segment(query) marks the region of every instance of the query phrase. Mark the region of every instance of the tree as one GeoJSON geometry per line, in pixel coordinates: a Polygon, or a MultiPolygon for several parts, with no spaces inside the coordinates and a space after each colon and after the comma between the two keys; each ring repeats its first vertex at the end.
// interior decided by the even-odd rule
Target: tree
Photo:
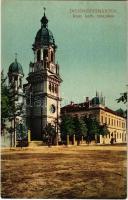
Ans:
{"type": "Polygon", "coordinates": [[[82,119],[83,118],[78,118],[80,117],[76,116],[73,118],[74,124],[74,128],[75,136],[77,141],[77,145],[81,144],[80,143],[80,140],[82,140],[82,136],[85,137],[87,136],[87,129],[86,125],[82,119]]]}
{"type": "Polygon", "coordinates": [[[21,121],[18,125],[17,123],[16,130],[17,134],[17,138],[20,142],[20,146],[22,149],[23,145],[23,140],[27,138],[27,130],[25,126],[21,121]]]}
{"type": "Polygon", "coordinates": [[[119,95],[121,95],[117,100],[116,98],[117,102],[117,103],[122,102],[125,104],[127,101],[127,92],[122,93],[119,95]]]}
{"type": "Polygon", "coordinates": [[[87,134],[86,139],[87,143],[89,143],[93,140],[95,140],[95,135],[99,134],[99,127],[100,129],[99,123],[95,118],[87,117],[85,115],[84,120],[84,121],[87,127],[87,134]]]}
{"type": "Polygon", "coordinates": [[[110,133],[106,124],[102,124],[104,125],[100,125],[99,132],[100,135],[104,136],[110,133]]]}
{"type": "Polygon", "coordinates": [[[8,118],[10,111],[9,95],[9,90],[6,84],[6,82],[7,76],[5,79],[4,74],[2,70],[1,75],[1,125],[2,125],[1,129],[2,131],[0,132],[3,132],[3,130],[5,127],[5,119],[8,118]]]}
{"type": "Polygon", "coordinates": [[[102,124],[104,125],[100,125],[99,130],[99,135],[102,135],[103,137],[103,143],[105,143],[104,139],[104,135],[105,136],[110,133],[108,129],[107,124],[102,124]]]}
{"type": "Polygon", "coordinates": [[[50,123],[48,123],[45,128],[43,132],[44,134],[44,141],[47,142],[48,146],[50,146],[55,143],[54,142],[56,135],[56,131],[55,126],[50,123]]]}
{"type": "Polygon", "coordinates": [[[62,141],[66,141],[67,137],[68,134],[70,138],[73,136],[74,132],[74,123],[73,118],[69,115],[63,115],[61,118],[60,129],[61,133],[61,137],[62,141]]]}

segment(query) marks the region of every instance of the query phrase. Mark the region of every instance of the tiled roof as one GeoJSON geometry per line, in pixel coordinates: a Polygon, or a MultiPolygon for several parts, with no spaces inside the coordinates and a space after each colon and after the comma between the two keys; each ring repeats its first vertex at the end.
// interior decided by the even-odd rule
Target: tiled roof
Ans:
{"type": "Polygon", "coordinates": [[[96,110],[100,110],[100,109],[115,115],[122,117],[123,116],[119,116],[121,115],[115,111],[114,111],[111,109],[107,107],[92,106],[89,106],[89,102],[84,102],[86,103],[74,104],[69,104],[61,108],[61,113],[63,113],[68,112],[66,113],[75,112],[83,111],[96,110]]]}

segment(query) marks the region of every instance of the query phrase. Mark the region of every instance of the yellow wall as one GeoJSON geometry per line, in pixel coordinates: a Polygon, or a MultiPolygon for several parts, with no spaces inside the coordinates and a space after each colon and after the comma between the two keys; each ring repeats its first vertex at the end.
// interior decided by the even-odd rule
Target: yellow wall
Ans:
{"type": "Polygon", "coordinates": [[[101,123],[99,124],[103,124],[106,123],[110,132],[111,133],[106,136],[104,136],[104,139],[101,135],[100,137],[100,141],[101,145],[103,143],[110,144],[111,138],[116,138],[116,143],[126,143],[126,119],[115,114],[113,114],[104,110],[103,108],[99,108],[95,109],[91,109],[87,111],[86,110],[74,112],[75,111],[67,113],[73,116],[77,114],[79,117],[87,115],[85,116],[87,116],[91,115],[95,117],[101,123]]]}

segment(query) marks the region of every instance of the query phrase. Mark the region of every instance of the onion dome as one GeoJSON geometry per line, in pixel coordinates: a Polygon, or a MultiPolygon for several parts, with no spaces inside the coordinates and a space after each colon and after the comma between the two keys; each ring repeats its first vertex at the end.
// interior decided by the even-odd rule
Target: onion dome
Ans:
{"type": "Polygon", "coordinates": [[[119,108],[121,109],[116,110],[116,113],[122,117],[126,117],[126,113],[123,109],[119,108]]]}
{"type": "Polygon", "coordinates": [[[94,98],[93,97],[91,101],[92,105],[99,105],[100,104],[105,106],[105,97],[102,96],[102,92],[100,96],[99,95],[99,94],[96,90],[96,96],[94,98]]]}
{"type": "Polygon", "coordinates": [[[91,101],[93,105],[99,105],[100,104],[100,100],[99,97],[94,97],[91,101]]]}
{"type": "Polygon", "coordinates": [[[41,21],[41,27],[37,33],[35,39],[35,41],[33,45],[33,50],[37,49],[35,48],[40,48],[44,46],[48,46],[50,45],[54,47],[55,48],[56,48],[55,41],[52,33],[48,28],[48,20],[46,16],[45,17],[45,13],[44,11],[44,15],[40,21],[41,21]]]}
{"type": "Polygon", "coordinates": [[[16,58],[14,62],[10,64],[8,72],[10,74],[15,73],[19,74],[24,75],[23,72],[22,66],[18,61],[17,63],[17,59],[16,58]]]}

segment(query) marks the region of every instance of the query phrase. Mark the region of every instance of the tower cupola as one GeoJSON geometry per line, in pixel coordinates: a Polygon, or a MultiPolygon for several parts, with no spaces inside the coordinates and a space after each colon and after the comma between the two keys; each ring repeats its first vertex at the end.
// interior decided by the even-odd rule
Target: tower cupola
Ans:
{"type": "Polygon", "coordinates": [[[12,74],[12,73],[24,75],[23,72],[22,66],[17,60],[17,59],[16,57],[14,62],[10,64],[8,72],[8,74],[12,74]]]}
{"type": "Polygon", "coordinates": [[[44,15],[40,21],[41,21],[41,26],[46,28],[48,24],[48,20],[46,16],[45,15],[45,11],[46,9],[44,7],[44,15]]]}
{"type": "Polygon", "coordinates": [[[44,10],[44,15],[40,21],[41,21],[41,27],[38,31],[36,35],[34,44],[33,45],[33,50],[35,51],[37,49],[45,47],[43,46],[48,47],[50,44],[55,50],[57,46],[56,47],[54,37],[52,33],[48,28],[48,20],[45,14],[45,12],[44,10]]]}

